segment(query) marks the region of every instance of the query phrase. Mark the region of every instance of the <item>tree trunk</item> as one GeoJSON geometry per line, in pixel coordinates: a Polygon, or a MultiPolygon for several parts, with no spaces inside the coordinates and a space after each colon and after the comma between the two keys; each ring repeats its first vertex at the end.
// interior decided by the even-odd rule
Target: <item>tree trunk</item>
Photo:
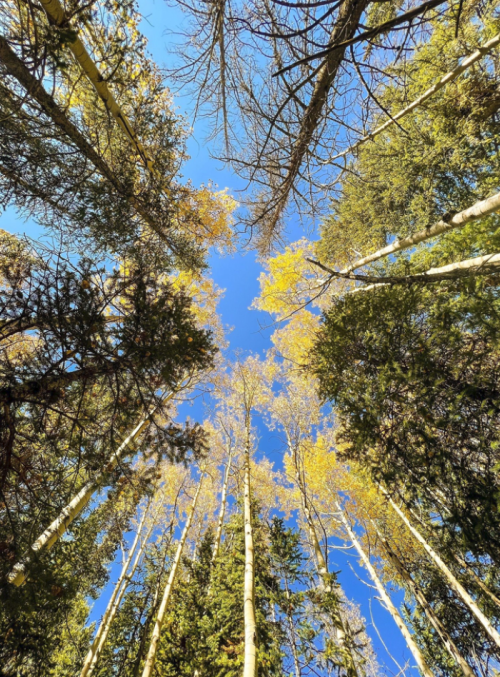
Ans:
{"type": "MultiPolygon", "coordinates": [[[[100,484],[106,472],[102,471],[92,480],[85,485],[66,507],[62,510],[60,514],[32,545],[31,550],[36,553],[44,549],[50,549],[65,532],[68,527],[87,505],[100,484]]],[[[115,468],[128,445],[141,433],[158,407],[155,407],[138,425],[114,453],[107,465],[106,473],[115,468]]],[[[30,559],[30,554],[23,560],[17,563],[8,576],[9,583],[19,587],[26,579],[26,565],[30,559]]],[[[175,390],[166,396],[162,404],[167,402],[174,396],[175,390]]]]}
{"type": "Polygon", "coordinates": [[[183,550],[193,519],[201,489],[204,475],[202,475],[195,494],[190,511],[183,530],[177,549],[158,613],[150,644],[150,645],[143,672],[142,677],[151,677],[154,667],[158,643],[160,638],[161,630],[175,580],[183,550]]]}
{"type": "Polygon", "coordinates": [[[398,573],[409,588],[417,602],[424,611],[430,623],[437,633],[449,654],[458,665],[466,677],[476,677],[474,672],[462,655],[439,618],[436,616],[433,609],[428,602],[422,590],[413,579],[397,555],[395,554],[386,538],[381,534],[377,526],[372,519],[372,523],[381,542],[390,560],[398,573]]]}
{"type": "Polygon", "coordinates": [[[70,21],[58,0],[39,0],[52,22],[66,31],[68,37],[66,43],[72,52],[77,62],[95,89],[107,109],[115,119],[148,170],[153,172],[153,160],[149,157],[133,129],[131,124],[111,93],[105,80],[98,70],[82,42],[77,35],[78,31],[72,27],[70,21]]]}
{"type": "Polygon", "coordinates": [[[448,83],[453,81],[471,66],[478,61],[485,55],[500,44],[500,33],[479,48],[464,60],[454,69],[445,74],[441,79],[405,108],[383,124],[378,127],[373,131],[360,139],[344,151],[334,156],[329,162],[332,162],[351,153],[364,143],[373,139],[397,121],[421,105],[437,92],[444,88],[448,83]]]}
{"type": "MultiPolygon", "coordinates": [[[[322,580],[323,586],[326,592],[331,592],[331,582],[329,578],[328,566],[319,541],[311,512],[307,495],[301,476],[296,448],[292,447],[290,439],[288,437],[288,444],[293,458],[297,484],[302,498],[303,510],[307,525],[317,564],[318,574],[322,580]]],[[[332,619],[335,624],[339,646],[344,650],[347,660],[346,668],[348,677],[357,677],[357,670],[352,650],[352,639],[348,634],[342,617],[339,610],[332,619]]]]}
{"type": "Polygon", "coordinates": [[[341,271],[342,274],[346,274],[372,262],[394,253],[410,247],[443,233],[458,227],[462,227],[468,223],[493,213],[500,209],[500,192],[491,197],[476,203],[471,207],[460,212],[445,220],[442,219],[432,226],[409,237],[398,240],[384,248],[381,249],[372,254],[358,260],[341,271]]]}
{"type": "Polygon", "coordinates": [[[244,518],[245,540],[245,563],[244,586],[244,635],[245,639],[244,652],[244,662],[243,677],[257,677],[256,650],[256,637],[255,592],[254,547],[251,512],[250,455],[250,422],[248,414],[246,420],[246,437],[244,453],[244,518]]]}
{"type": "Polygon", "coordinates": [[[404,622],[399,612],[393,604],[367,554],[366,554],[352,529],[346,516],[341,506],[337,502],[337,506],[341,520],[351,541],[359,554],[362,561],[366,567],[387,609],[391,614],[393,618],[404,637],[409,648],[415,659],[420,670],[425,677],[433,677],[433,673],[427,664],[423,655],[404,622]]]}
{"type": "Polygon", "coordinates": [[[474,581],[487,596],[493,602],[500,608],[500,599],[493,594],[473,569],[473,567],[462,557],[456,553],[453,554],[456,560],[466,571],[470,575],[474,581]]]}
{"type": "Polygon", "coordinates": [[[136,211],[144,220],[174,252],[176,246],[171,242],[171,238],[159,227],[154,216],[148,212],[134,194],[121,183],[104,159],[99,155],[58,105],[51,95],[45,90],[40,81],[36,79],[12,49],[4,37],[0,35],[0,60],[3,64],[7,73],[16,79],[37,102],[49,118],[67,135],[80,151],[112,185],[116,191],[128,200],[136,211]]]}
{"type": "MultiPolygon", "coordinates": [[[[344,55],[346,47],[341,47],[327,55],[322,65],[319,69],[314,88],[309,103],[302,119],[300,128],[293,143],[288,161],[285,163],[288,169],[287,174],[279,188],[280,194],[274,208],[269,227],[269,234],[273,233],[285,207],[290,193],[298,174],[325,105],[331,88],[334,82],[344,55]]],[[[366,7],[369,3],[368,0],[345,0],[340,6],[339,14],[334,24],[329,43],[334,44],[341,43],[353,37],[358,27],[361,16],[366,7]]]]}
{"type": "Polygon", "coordinates": [[[420,533],[411,523],[406,516],[389,495],[386,490],[380,487],[382,492],[388,499],[393,508],[425,550],[429,556],[446,578],[450,586],[474,616],[494,643],[500,648],[500,634],[492,625],[469,594],[461,584],[438,554],[420,533]]]}
{"type": "Polygon", "coordinates": [[[212,557],[212,564],[216,561],[220,547],[225,515],[227,500],[227,492],[232,459],[232,450],[229,446],[228,455],[228,459],[224,476],[221,497],[221,504],[218,521],[212,557]]]}
{"type": "Polygon", "coordinates": [[[155,512],[148,530],[145,537],[142,541],[130,571],[127,575],[128,568],[133,558],[135,550],[137,546],[146,516],[147,511],[145,511],[132,546],[117,583],[91,647],[86,657],[80,677],[90,676],[94,670],[103,648],[104,648],[111,625],[121,604],[122,599],[135,572],[155,525],[160,507],[155,512]]]}

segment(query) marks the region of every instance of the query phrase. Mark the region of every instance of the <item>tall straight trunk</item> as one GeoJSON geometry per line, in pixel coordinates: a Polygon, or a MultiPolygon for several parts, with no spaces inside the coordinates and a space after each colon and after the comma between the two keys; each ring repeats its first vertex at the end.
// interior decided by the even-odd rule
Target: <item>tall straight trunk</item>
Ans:
{"type": "Polygon", "coordinates": [[[191,508],[182,533],[177,549],[158,613],[153,631],[149,649],[146,659],[142,677],[151,677],[155,664],[157,648],[165,615],[175,581],[180,561],[189,530],[191,526],[195,512],[203,481],[204,475],[202,475],[192,503],[191,508]]]}
{"type": "Polygon", "coordinates": [[[365,136],[360,139],[344,151],[334,156],[329,162],[332,162],[351,153],[367,141],[372,140],[396,122],[421,105],[448,84],[453,81],[474,64],[489,52],[500,44],[500,34],[498,34],[476,50],[461,62],[458,66],[441,77],[439,81],[432,86],[405,108],[390,119],[365,136]]]}
{"type": "Polygon", "coordinates": [[[66,14],[63,7],[58,0],[40,0],[40,3],[53,23],[67,32],[66,44],[73,54],[75,59],[91,83],[107,109],[115,119],[127,137],[132,146],[149,171],[153,172],[153,161],[147,154],[127,117],[114,98],[105,80],[98,70],[96,65],[91,58],[84,45],[78,36],[78,31],[72,26],[69,18],[66,14]]]}
{"type": "Polygon", "coordinates": [[[462,557],[456,553],[453,554],[456,560],[466,571],[489,599],[493,602],[500,608],[500,599],[494,595],[485,584],[483,580],[478,576],[471,565],[462,557]]]}
{"type": "MultiPolygon", "coordinates": [[[[291,444],[290,438],[288,440],[289,448],[292,454],[296,476],[296,481],[301,495],[304,514],[308,528],[310,540],[314,550],[318,573],[324,586],[325,591],[330,592],[331,588],[327,563],[319,540],[310,507],[305,486],[301,476],[298,458],[296,449],[291,444]]],[[[348,677],[357,677],[357,670],[352,650],[352,639],[346,628],[340,611],[338,611],[332,620],[334,621],[339,645],[346,653],[346,669],[348,677]]]]}
{"type": "Polygon", "coordinates": [[[60,128],[86,158],[91,162],[100,173],[113,187],[118,193],[128,200],[135,210],[144,220],[174,252],[177,248],[169,236],[157,223],[155,218],[132,192],[129,187],[125,186],[112,170],[107,163],[97,152],[59,106],[54,99],[44,88],[42,84],[29,70],[23,62],[12,49],[5,38],[0,35],[0,61],[4,66],[6,72],[18,81],[30,96],[34,98],[41,107],[46,115],[60,128]]]}
{"type": "Polygon", "coordinates": [[[423,655],[404,622],[399,612],[392,602],[368,556],[365,552],[351,527],[342,507],[337,502],[337,508],[339,512],[340,518],[349,537],[352,543],[356,549],[362,561],[366,567],[378,591],[383,602],[387,609],[391,614],[396,624],[402,633],[409,648],[415,659],[420,670],[425,677],[433,677],[433,673],[427,664],[423,655]]]}
{"type": "Polygon", "coordinates": [[[368,256],[359,259],[341,271],[342,274],[347,274],[363,266],[397,252],[409,248],[443,233],[459,227],[493,213],[500,209],[500,192],[484,200],[477,202],[472,206],[454,215],[450,218],[446,220],[442,219],[430,227],[418,232],[411,236],[398,240],[368,256]]]}
{"type": "MultiPolygon", "coordinates": [[[[86,484],[82,488],[67,506],[63,509],[59,515],[31,546],[32,553],[37,553],[44,549],[50,549],[65,532],[69,526],[84,509],[90,501],[94,493],[98,488],[105,474],[104,470],[86,484]]],[[[143,418],[133,431],[113,454],[107,465],[106,473],[115,468],[129,444],[137,438],[143,430],[158,407],[155,407],[147,416],[143,418]]],[[[29,555],[14,566],[8,577],[9,583],[19,587],[26,579],[26,566],[32,557],[29,555]]],[[[163,399],[162,404],[167,402],[175,395],[174,390],[163,399]]]]}
{"type": "Polygon", "coordinates": [[[251,506],[250,450],[251,446],[250,433],[250,418],[247,413],[246,420],[246,436],[244,452],[244,514],[245,550],[244,597],[244,634],[245,640],[243,677],[256,677],[257,673],[256,652],[256,625],[255,602],[255,572],[254,551],[251,506]]]}
{"type": "Polygon", "coordinates": [[[500,648],[500,634],[492,625],[489,620],[479,608],[477,604],[472,598],[438,554],[408,519],[404,513],[388,494],[386,490],[380,487],[382,492],[388,499],[391,505],[395,511],[403,521],[413,535],[424,548],[431,559],[443,574],[447,580],[451,588],[466,606],[477,620],[494,643],[500,648]]]}
{"type": "Polygon", "coordinates": [[[398,573],[409,588],[417,602],[424,611],[430,623],[437,633],[449,654],[458,665],[466,677],[476,677],[474,672],[462,655],[446,629],[428,602],[423,591],[415,581],[394,551],[392,549],[388,541],[381,533],[376,524],[372,521],[372,523],[381,542],[389,558],[398,573]]]}
{"type": "Polygon", "coordinates": [[[216,561],[220,547],[227,502],[227,493],[233,452],[231,447],[228,448],[228,458],[223,483],[221,497],[221,505],[218,517],[218,521],[212,557],[212,564],[216,561]]]}
{"type": "Polygon", "coordinates": [[[85,660],[80,677],[90,676],[94,670],[100,655],[106,643],[111,625],[121,604],[121,602],[130,582],[133,577],[155,525],[159,512],[159,507],[155,512],[148,530],[141,544],[131,568],[130,572],[127,572],[134,555],[140,536],[146,515],[145,511],[135,539],[123,568],[122,573],[116,585],[100,626],[85,660]]]}
{"type": "MultiPolygon", "coordinates": [[[[270,218],[269,233],[273,233],[286,205],[289,196],[299,172],[324,109],[344,56],[346,47],[339,46],[338,50],[332,51],[327,55],[318,71],[313,91],[291,149],[288,160],[284,163],[287,168],[287,173],[279,189],[280,194],[276,202],[270,218]]],[[[359,25],[360,18],[369,2],[365,0],[346,0],[341,3],[338,16],[334,24],[329,43],[331,45],[343,43],[353,37],[359,25]]]]}

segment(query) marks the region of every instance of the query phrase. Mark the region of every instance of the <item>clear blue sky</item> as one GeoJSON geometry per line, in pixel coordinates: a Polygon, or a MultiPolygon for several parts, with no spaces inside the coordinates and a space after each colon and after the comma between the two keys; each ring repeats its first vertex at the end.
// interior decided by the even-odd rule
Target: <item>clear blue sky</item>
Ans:
{"type": "MultiPolygon", "coordinates": [[[[270,330],[262,330],[269,322],[269,316],[248,308],[259,290],[257,278],[262,269],[253,250],[224,257],[214,256],[211,260],[212,275],[216,283],[227,291],[219,307],[224,323],[234,328],[229,335],[230,349],[262,353],[270,347],[270,330]]],[[[191,158],[184,167],[183,174],[196,186],[212,182],[234,194],[243,187],[240,180],[210,157],[209,147],[205,142],[205,131],[202,124],[196,123],[188,146],[191,158]]],[[[168,32],[178,30],[183,19],[180,9],[168,7],[163,0],[139,0],[139,7],[143,16],[142,29],[149,41],[149,49],[158,65],[165,65],[169,60],[168,46],[172,39],[168,32]]],[[[357,575],[368,581],[367,575],[357,564],[354,556],[337,552],[330,554],[330,566],[332,570],[340,570],[339,579],[348,597],[360,603],[381,665],[385,665],[388,674],[397,674],[398,670],[388,656],[376,634],[370,626],[370,607],[368,601],[374,591],[358,580],[357,575]],[[356,573],[351,570],[350,563],[356,573]]],[[[377,601],[373,600],[371,605],[377,626],[392,654],[401,665],[410,658],[410,654],[400,633],[388,612],[382,609],[377,601]]],[[[25,232],[33,238],[41,237],[42,231],[36,224],[20,220],[11,208],[1,215],[0,227],[12,232],[25,232]]],[[[280,466],[282,453],[277,437],[266,432],[264,426],[259,426],[260,440],[260,452],[280,466]]],[[[109,586],[94,607],[92,617],[97,619],[104,609],[110,591],[109,586]]],[[[176,97],[175,102],[180,111],[190,120],[190,101],[183,97],[176,97]]],[[[191,418],[200,419],[204,416],[202,403],[196,403],[188,412],[191,418]]],[[[302,234],[292,222],[287,229],[298,238],[302,234]]],[[[418,670],[407,670],[408,675],[418,675],[418,670]]],[[[118,568],[114,565],[112,572],[113,578],[118,568]]],[[[401,594],[395,598],[401,602],[401,594]]]]}

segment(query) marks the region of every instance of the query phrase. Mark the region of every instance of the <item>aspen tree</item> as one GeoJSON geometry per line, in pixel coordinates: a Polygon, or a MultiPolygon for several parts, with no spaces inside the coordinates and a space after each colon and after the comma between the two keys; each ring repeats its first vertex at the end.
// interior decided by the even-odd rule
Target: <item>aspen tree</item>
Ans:
{"type": "Polygon", "coordinates": [[[233,455],[233,448],[230,440],[228,443],[228,452],[222,488],[221,497],[220,509],[217,521],[217,528],[213,547],[212,562],[215,562],[217,558],[220,546],[223,528],[226,509],[229,480],[233,455]]]}
{"type": "MultiPolygon", "coordinates": [[[[148,505],[145,509],[127,558],[124,564],[119,578],[116,584],[102,620],[83,665],[80,677],[90,676],[94,670],[107,639],[111,625],[121,604],[124,595],[141,559],[153,531],[157,525],[157,519],[160,512],[166,505],[166,494],[171,492],[177,482],[170,476],[166,478],[168,485],[159,490],[160,496],[155,500],[158,504],[152,512],[153,506],[148,505]],[[149,525],[145,535],[141,540],[141,533],[149,513],[154,512],[149,515],[149,525]],[[134,556],[135,551],[140,541],[140,546],[130,569],[129,568],[134,556]]],[[[179,487],[179,492],[185,480],[184,476],[179,487]]]]}
{"type": "Polygon", "coordinates": [[[392,507],[402,520],[414,536],[421,544],[431,559],[446,578],[450,586],[457,596],[461,599],[496,645],[500,648],[500,633],[494,628],[489,620],[442,559],[427,541],[413,525],[393,499],[389,495],[384,488],[380,486],[381,491],[388,499],[392,507]]]}
{"type": "Polygon", "coordinates": [[[419,668],[425,677],[433,677],[433,673],[427,664],[423,655],[413,638],[402,618],[389,596],[368,556],[365,552],[351,527],[347,518],[341,506],[337,502],[336,506],[342,523],[352,543],[356,549],[362,561],[366,567],[380,595],[385,606],[390,613],[404,637],[407,644],[416,661],[419,668]]]}
{"type": "Polygon", "coordinates": [[[496,35],[482,46],[477,48],[474,52],[464,59],[458,66],[441,77],[439,81],[432,86],[405,108],[393,116],[383,124],[377,127],[368,134],[364,136],[345,150],[329,159],[328,162],[332,162],[353,152],[367,141],[371,141],[384,131],[415,109],[420,106],[432,96],[458,77],[485,55],[500,44],[500,35],[496,35]]]}
{"type": "MultiPolygon", "coordinates": [[[[94,479],[87,483],[83,487],[67,506],[62,510],[60,514],[32,545],[31,549],[35,554],[44,549],[50,549],[65,532],[70,524],[86,507],[105,476],[105,472],[101,471],[94,479]]],[[[106,471],[108,472],[116,467],[128,445],[136,439],[148,424],[152,415],[159,407],[155,407],[148,416],[144,417],[136,427],[112,455],[109,461],[106,471]]],[[[29,555],[24,561],[17,563],[8,577],[9,583],[19,587],[26,579],[26,565],[29,560],[29,555]]],[[[170,393],[164,398],[163,403],[167,402],[175,395],[175,391],[170,393]]]]}
{"type": "Polygon", "coordinates": [[[180,561],[186,540],[192,523],[203,481],[204,475],[204,471],[200,479],[177,549],[172,565],[167,583],[158,612],[150,643],[150,645],[143,670],[142,677],[151,677],[154,667],[158,643],[160,638],[162,625],[176,577],[180,561]]]}
{"type": "Polygon", "coordinates": [[[389,560],[393,565],[403,581],[409,588],[418,603],[424,611],[430,623],[437,633],[449,654],[452,658],[459,666],[463,674],[469,677],[475,677],[475,673],[466,661],[455,644],[444,626],[434,612],[427,600],[424,594],[393,550],[388,541],[380,531],[376,524],[372,521],[377,535],[382,543],[389,560]]]}

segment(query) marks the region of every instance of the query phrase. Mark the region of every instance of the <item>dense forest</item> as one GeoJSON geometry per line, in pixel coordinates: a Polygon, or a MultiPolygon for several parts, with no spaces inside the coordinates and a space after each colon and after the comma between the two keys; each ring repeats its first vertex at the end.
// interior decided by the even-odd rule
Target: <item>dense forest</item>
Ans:
{"type": "Polygon", "coordinates": [[[487,0],[156,0],[155,14],[183,17],[160,64],[148,48],[141,0],[0,0],[0,674],[6,677],[415,677],[484,677],[500,673],[500,2],[487,0]],[[221,307],[224,293],[214,273],[217,260],[257,252],[259,293],[250,310],[267,318],[268,350],[242,351],[233,339],[221,307]],[[188,143],[200,120],[211,157],[245,187],[236,193],[213,184],[208,170],[200,186],[188,175],[188,143]],[[380,605],[384,624],[367,617],[367,603],[380,605]],[[262,440],[268,437],[280,451],[271,461],[262,440]],[[188,402],[198,402],[199,421],[185,414],[188,402]],[[35,224],[41,237],[23,235],[23,222],[35,224]],[[181,115],[177,97],[188,99],[188,113],[181,115]],[[393,647],[405,645],[405,661],[393,647]]]}

